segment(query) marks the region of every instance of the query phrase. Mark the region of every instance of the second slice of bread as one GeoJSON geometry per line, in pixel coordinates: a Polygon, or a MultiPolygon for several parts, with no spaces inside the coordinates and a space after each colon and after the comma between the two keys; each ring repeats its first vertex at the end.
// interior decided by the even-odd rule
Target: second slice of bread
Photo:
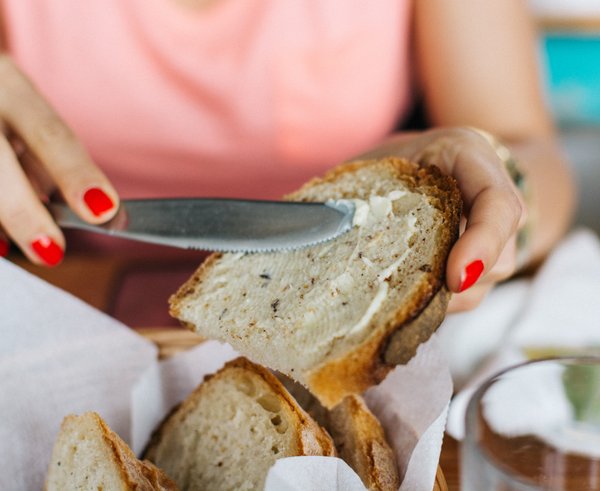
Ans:
{"type": "Polygon", "coordinates": [[[399,488],[400,482],[394,454],[387,441],[382,427],[378,420],[368,408],[362,397],[355,395],[349,395],[328,414],[328,423],[326,427],[331,434],[341,458],[351,466],[361,478],[366,487],[371,491],[394,491],[399,488]]]}
{"type": "Polygon", "coordinates": [[[306,388],[284,375],[277,373],[278,378],[294,398],[317,422],[327,430],[333,439],[339,456],[355,471],[369,491],[395,491],[400,487],[400,482],[395,455],[386,438],[384,430],[376,416],[372,413],[361,396],[353,394],[345,397],[340,403],[330,410],[323,407],[316,398],[306,388]]]}
{"type": "Polygon", "coordinates": [[[335,455],[335,448],[329,435],[300,407],[283,386],[269,371],[241,357],[227,364],[213,376],[208,377],[165,421],[153,436],[144,456],[168,473],[182,490],[209,489],[213,491],[230,490],[253,490],[262,489],[269,469],[278,458],[305,455],[328,456],[335,455]]]}
{"type": "Polygon", "coordinates": [[[149,462],[138,460],[132,451],[118,435],[114,433],[97,413],[88,412],[81,415],[69,415],[64,419],[54,447],[45,486],[46,491],[89,490],[137,491],[177,491],[177,486],[159,469],[149,462]]]}
{"type": "Polygon", "coordinates": [[[202,336],[228,342],[238,351],[256,362],[286,374],[305,385],[328,407],[332,407],[348,394],[359,393],[382,380],[394,364],[407,362],[415,353],[419,344],[428,339],[443,318],[450,295],[445,286],[445,266],[448,254],[457,237],[461,210],[460,194],[453,179],[432,166],[424,167],[396,158],[346,164],[332,170],[322,178],[313,180],[287,199],[299,201],[355,200],[357,207],[354,229],[335,240],[299,250],[266,254],[214,254],[171,299],[171,313],[202,336]]]}

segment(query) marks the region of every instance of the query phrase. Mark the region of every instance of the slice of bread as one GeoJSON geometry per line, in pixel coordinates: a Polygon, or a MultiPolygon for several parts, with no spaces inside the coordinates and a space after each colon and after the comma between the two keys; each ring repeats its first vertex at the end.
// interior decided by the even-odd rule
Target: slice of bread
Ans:
{"type": "Polygon", "coordinates": [[[209,377],[165,420],[152,437],[145,456],[168,473],[182,490],[208,489],[212,491],[229,490],[253,490],[262,489],[269,469],[278,458],[307,455],[328,456],[335,455],[335,448],[329,435],[300,407],[274,375],[264,368],[256,365],[242,357],[230,362],[214,375],[209,377]]]}
{"type": "Polygon", "coordinates": [[[382,380],[395,364],[407,362],[416,352],[418,345],[429,338],[443,318],[450,295],[445,286],[445,266],[448,254],[457,237],[461,212],[460,195],[454,180],[432,166],[421,166],[396,158],[347,163],[310,182],[286,199],[298,201],[325,201],[329,199],[354,199],[356,204],[355,225],[350,232],[329,242],[298,250],[265,254],[215,254],[210,256],[170,300],[171,314],[203,336],[228,342],[237,350],[254,361],[284,373],[305,385],[328,407],[332,407],[350,393],[359,393],[382,380]]]}
{"type": "Polygon", "coordinates": [[[353,468],[368,489],[372,491],[396,491],[400,485],[400,481],[395,456],[385,437],[384,431],[376,417],[372,414],[361,397],[357,395],[349,395],[329,412],[327,428],[333,438],[340,457],[353,468]]]}
{"type": "Polygon", "coordinates": [[[397,465],[394,453],[387,441],[384,431],[379,421],[369,409],[361,396],[357,395],[346,396],[340,403],[330,410],[323,407],[319,402],[306,388],[284,375],[276,374],[288,391],[309,414],[322,426],[327,430],[332,437],[339,457],[343,459],[358,475],[370,491],[395,491],[400,487],[400,482],[397,465]]]}
{"type": "Polygon", "coordinates": [[[174,491],[178,489],[174,482],[150,462],[138,460],[126,443],[112,431],[97,413],[89,412],[79,415],[69,415],[64,419],[54,447],[45,486],[46,491],[89,490],[142,491],[174,491]]]}

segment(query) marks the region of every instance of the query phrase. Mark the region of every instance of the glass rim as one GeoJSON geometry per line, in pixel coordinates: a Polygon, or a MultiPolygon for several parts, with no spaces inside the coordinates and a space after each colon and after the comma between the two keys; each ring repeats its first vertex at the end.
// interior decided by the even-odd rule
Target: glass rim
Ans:
{"type": "Polygon", "coordinates": [[[471,452],[475,451],[491,466],[490,468],[498,476],[516,483],[524,490],[529,489],[533,490],[538,488],[532,487],[531,483],[524,480],[517,476],[512,475],[491,459],[487,451],[481,446],[477,436],[478,432],[476,431],[479,412],[478,404],[481,400],[483,395],[493,384],[507,373],[515,371],[528,366],[552,362],[561,363],[567,365],[596,365],[600,366],[600,355],[562,355],[560,356],[549,356],[526,360],[522,362],[514,364],[502,369],[486,378],[470,397],[466,409],[464,419],[464,433],[461,452],[471,452]]]}
{"type": "Polygon", "coordinates": [[[595,364],[600,365],[600,355],[563,355],[559,356],[551,356],[532,359],[515,364],[502,369],[486,378],[470,397],[466,408],[464,420],[464,439],[465,444],[469,441],[475,444],[477,443],[473,438],[473,432],[468,430],[472,425],[477,414],[477,402],[481,400],[482,396],[493,383],[508,372],[512,372],[530,365],[552,362],[571,364],[577,363],[590,365],[595,364]]]}

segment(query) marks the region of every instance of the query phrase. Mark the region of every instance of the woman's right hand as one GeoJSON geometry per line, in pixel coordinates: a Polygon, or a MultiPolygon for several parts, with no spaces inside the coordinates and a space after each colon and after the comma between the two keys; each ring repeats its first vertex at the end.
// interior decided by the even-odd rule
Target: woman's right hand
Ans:
{"type": "Polygon", "coordinates": [[[57,265],[63,258],[66,240],[44,205],[50,196],[57,194],[83,219],[91,223],[100,223],[112,218],[118,207],[118,195],[106,177],[94,164],[79,140],[38,92],[31,82],[18,68],[9,56],[0,53],[0,254],[7,255],[10,238],[33,263],[49,266],[57,265]]]}

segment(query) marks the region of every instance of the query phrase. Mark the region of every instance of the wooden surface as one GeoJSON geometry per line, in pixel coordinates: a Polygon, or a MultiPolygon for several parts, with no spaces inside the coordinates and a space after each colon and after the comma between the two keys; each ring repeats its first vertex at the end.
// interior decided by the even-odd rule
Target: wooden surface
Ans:
{"type": "Polygon", "coordinates": [[[459,442],[447,434],[445,434],[440,459],[440,468],[443,472],[448,491],[459,491],[460,487],[459,470],[459,457],[460,449],[459,442]]]}

